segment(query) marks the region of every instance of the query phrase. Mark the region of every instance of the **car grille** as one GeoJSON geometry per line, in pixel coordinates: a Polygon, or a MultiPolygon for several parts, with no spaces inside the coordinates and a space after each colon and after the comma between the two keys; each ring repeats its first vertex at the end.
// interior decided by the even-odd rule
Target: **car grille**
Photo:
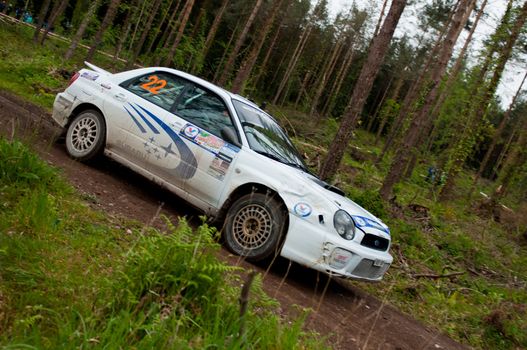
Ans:
{"type": "Polygon", "coordinates": [[[383,276],[383,275],[391,264],[385,263],[378,267],[373,265],[374,261],[369,259],[362,259],[360,263],[356,266],[352,273],[353,275],[364,278],[373,279],[377,279],[383,276]]]}
{"type": "Polygon", "coordinates": [[[360,244],[369,248],[381,251],[386,251],[388,248],[389,244],[389,240],[372,234],[366,234],[363,238],[360,244]]]}

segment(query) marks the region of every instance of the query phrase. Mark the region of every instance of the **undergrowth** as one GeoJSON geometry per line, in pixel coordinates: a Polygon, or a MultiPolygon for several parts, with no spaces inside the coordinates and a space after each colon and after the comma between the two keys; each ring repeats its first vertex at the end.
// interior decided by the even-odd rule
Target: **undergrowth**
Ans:
{"type": "Polygon", "coordinates": [[[216,258],[220,247],[215,238],[216,230],[204,224],[193,231],[182,219],[176,227],[167,220],[167,232],[161,232],[152,228],[132,226],[127,222],[117,222],[87,207],[56,170],[46,164],[19,142],[10,142],[0,139],[0,347],[49,349],[72,348],[164,348],[193,349],[200,348],[233,349],[245,348],[266,349],[324,348],[323,341],[303,330],[303,318],[286,320],[279,316],[277,302],[265,295],[258,280],[252,285],[248,313],[241,317],[238,300],[244,273],[240,268],[228,265],[216,258]]]}

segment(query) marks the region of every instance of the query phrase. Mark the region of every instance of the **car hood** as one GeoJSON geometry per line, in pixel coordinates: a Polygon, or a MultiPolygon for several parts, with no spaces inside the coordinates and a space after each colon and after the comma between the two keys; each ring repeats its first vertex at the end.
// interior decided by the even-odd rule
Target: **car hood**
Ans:
{"type": "Polygon", "coordinates": [[[358,221],[363,224],[358,226],[363,229],[368,228],[375,229],[389,235],[390,233],[388,226],[385,224],[378,218],[355,202],[341,194],[343,191],[327,183],[308,173],[298,170],[296,175],[301,178],[307,184],[306,189],[312,189],[327,200],[334,204],[336,210],[341,209],[346,211],[353,217],[356,222],[358,221]]]}

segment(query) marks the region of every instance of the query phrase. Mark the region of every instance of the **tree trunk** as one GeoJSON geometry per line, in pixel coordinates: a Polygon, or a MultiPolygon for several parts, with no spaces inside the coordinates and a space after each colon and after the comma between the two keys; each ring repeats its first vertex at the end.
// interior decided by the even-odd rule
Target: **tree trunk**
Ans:
{"type": "Polygon", "coordinates": [[[329,93],[328,98],[322,112],[323,115],[326,115],[331,112],[333,108],[345,78],[347,75],[355,54],[354,43],[351,43],[351,46],[346,53],[346,55],[339,71],[337,74],[329,93]]]}
{"type": "Polygon", "coordinates": [[[228,51],[230,48],[238,31],[240,24],[238,23],[231,35],[229,41],[226,46],[220,61],[216,69],[216,72],[214,76],[213,81],[216,82],[220,75],[222,71],[221,68],[223,65],[228,53],[228,51]]]}
{"type": "Polygon", "coordinates": [[[326,87],[328,81],[334,70],[336,62],[340,54],[343,47],[343,44],[341,40],[337,40],[336,44],[324,69],[322,75],[320,79],[312,101],[311,100],[311,105],[310,116],[313,116],[316,112],[319,101],[326,87]]]}
{"type": "Polygon", "coordinates": [[[445,84],[445,87],[442,91],[440,96],[436,102],[431,114],[434,120],[440,108],[448,96],[460,71],[461,71],[465,57],[466,52],[472,40],[474,32],[478,25],[482,15],[487,3],[487,0],[484,0],[479,10],[468,36],[452,69],[445,84]]]}
{"type": "Polygon", "coordinates": [[[262,0],[257,0],[248,19],[245,25],[235,43],[234,47],[229,56],[226,63],[223,68],[222,74],[218,80],[218,85],[223,86],[225,85],[234,67],[236,57],[237,57],[242,46],[245,40],[251,26],[255,19],[259,9],[264,1],[262,0]]]}
{"type": "Polygon", "coordinates": [[[175,39],[171,47],[165,62],[165,66],[169,66],[172,64],[175,53],[178,46],[183,36],[183,34],[195,1],[193,0],[187,0],[184,10],[183,16],[179,25],[179,28],[175,39]]]}
{"type": "MultiPolygon", "coordinates": [[[[438,116],[439,110],[452,88],[461,69],[465,54],[477,25],[488,0],[484,0],[469,34],[464,44],[453,68],[448,75],[447,81],[442,89],[438,86],[438,91],[439,95],[433,103],[433,107],[429,114],[428,121],[420,133],[420,135],[416,145],[421,145],[424,141],[428,147],[433,142],[431,133],[434,126],[433,120],[438,116]],[[427,144],[424,139],[429,139],[427,144]]],[[[404,177],[407,178],[411,177],[419,156],[419,153],[423,151],[423,150],[416,149],[413,153],[412,157],[407,166],[405,172],[404,177]]],[[[466,23],[471,12],[477,2],[474,1],[471,11],[467,12],[467,18],[462,20],[466,23]]]]}
{"type": "Polygon", "coordinates": [[[40,45],[43,45],[45,40],[47,37],[51,29],[62,14],[66,8],[67,4],[68,4],[69,0],[63,0],[61,1],[56,3],[48,20],[48,24],[40,40],[40,45]]]}
{"type": "Polygon", "coordinates": [[[137,43],[134,51],[131,57],[128,59],[126,67],[129,69],[132,67],[140,53],[144,43],[150,31],[150,29],[154,20],[157,16],[157,12],[161,3],[161,0],[155,0],[150,12],[150,16],[149,16],[145,25],[141,36],[138,43],[137,43]]]}
{"type": "Polygon", "coordinates": [[[447,199],[452,192],[455,185],[456,178],[467,157],[467,152],[456,151],[462,149],[471,149],[476,141],[476,135],[481,127],[481,123],[486,115],[490,101],[494,95],[504,70],[506,64],[510,58],[515,44],[527,19],[527,1],[525,1],[521,10],[517,17],[511,32],[508,36],[505,44],[502,48],[492,77],[488,87],[484,89],[483,95],[480,104],[477,98],[479,108],[475,108],[470,113],[469,122],[472,126],[467,133],[469,135],[458,143],[461,147],[457,147],[454,151],[453,160],[448,173],[447,180],[441,191],[440,196],[442,200],[447,199]]]}
{"type": "Polygon", "coordinates": [[[78,29],[64,57],[67,61],[71,58],[79,43],[81,41],[86,29],[91,21],[93,16],[94,16],[95,12],[99,6],[101,0],[94,0],[91,4],[78,29]]]}
{"type": "Polygon", "coordinates": [[[137,9],[138,4],[138,0],[134,0],[130,7],[127,11],[124,23],[121,29],[122,31],[124,28],[124,33],[119,37],[118,41],[114,55],[114,61],[113,65],[115,66],[123,48],[125,40],[128,38],[129,33],[131,29],[133,15],[134,15],[137,9]]]}
{"type": "MultiPolygon", "coordinates": [[[[224,0],[222,5],[216,14],[213,22],[208,32],[203,49],[202,48],[201,56],[204,61],[206,57],[218,30],[224,15],[226,9],[229,3],[229,0],[224,0]]],[[[192,71],[195,72],[197,62],[195,62],[192,68],[192,71]]]]}
{"type": "Polygon", "coordinates": [[[527,155],[527,123],[524,121],[522,130],[520,130],[518,138],[515,145],[509,153],[506,158],[498,180],[500,184],[495,191],[492,197],[496,201],[501,198],[506,194],[515,172],[526,161],[527,155]]]}
{"type": "MultiPolygon", "coordinates": [[[[176,30],[180,19],[179,16],[176,21],[174,20],[176,15],[177,14],[178,14],[179,7],[181,4],[181,0],[178,0],[167,23],[167,25],[161,38],[157,46],[156,51],[159,47],[163,48],[167,48],[169,40],[170,41],[171,41],[176,30]]],[[[159,63],[155,63],[155,65],[159,65],[159,63]]],[[[159,61],[160,63],[160,58],[159,61]]]]}
{"type": "Polygon", "coordinates": [[[99,29],[95,35],[94,39],[86,57],[86,61],[90,61],[95,53],[97,49],[100,45],[102,41],[104,34],[109,27],[113,21],[117,12],[119,4],[120,4],[120,0],[111,0],[109,7],[99,29]]]}
{"type": "Polygon", "coordinates": [[[388,14],[378,35],[373,39],[369,50],[367,59],[362,68],[358,79],[353,91],[350,106],[344,114],[339,129],[320,170],[320,178],[327,179],[333,177],[337,170],[345,150],[352,135],[353,130],[366,101],[367,97],[371,90],[375,78],[389,48],[392,37],[407,2],[406,0],[393,0],[388,14]]]}
{"type": "MultiPolygon", "coordinates": [[[[398,114],[392,126],[391,126],[381,153],[376,160],[376,164],[380,163],[387,151],[391,148],[406,120],[413,112],[417,98],[422,91],[421,87],[425,80],[427,74],[442,45],[443,39],[446,34],[455,11],[451,11],[448,23],[444,26],[437,39],[431,52],[422,68],[420,70],[418,77],[410,87],[406,94],[398,114]]],[[[454,9],[458,6],[460,0],[458,0],[454,9]]]]}
{"type": "Polygon", "coordinates": [[[190,36],[190,37],[194,42],[197,35],[201,25],[201,22],[206,12],[206,8],[208,4],[208,0],[206,0],[203,4],[199,12],[198,16],[195,21],[193,25],[193,30],[190,36]]]}
{"type": "Polygon", "coordinates": [[[412,120],[410,126],[401,146],[397,151],[389,171],[384,180],[380,193],[383,199],[388,200],[392,194],[393,186],[400,181],[407,166],[416,144],[419,139],[420,133],[429,121],[429,113],[432,106],[437,97],[441,81],[445,73],[456,42],[475,4],[475,0],[461,0],[459,4],[441,49],[437,64],[431,74],[430,85],[425,91],[429,91],[426,96],[422,107],[417,111],[412,120]]]}
{"type": "Polygon", "coordinates": [[[254,83],[257,84],[260,82],[261,77],[265,75],[267,66],[268,63],[272,52],[273,51],[281,31],[281,24],[279,24],[267,49],[263,60],[262,61],[257,74],[255,78],[254,79],[254,83]]]}
{"type": "MultiPolygon", "coordinates": [[[[171,11],[174,0],[170,0],[169,4],[167,6],[162,18],[159,22],[157,27],[155,29],[151,39],[147,48],[145,52],[149,53],[153,52],[154,45],[163,25],[164,25],[167,19],[168,15],[171,11]]],[[[173,12],[174,14],[176,10],[178,5],[179,4],[176,4],[176,7],[173,12]]]]}
{"type": "Polygon", "coordinates": [[[259,34],[256,39],[251,50],[242,62],[237,74],[233,82],[231,90],[235,93],[238,93],[242,92],[244,84],[247,79],[250,75],[258,57],[269,32],[270,32],[271,28],[283,2],[283,0],[275,0],[271,13],[267,15],[266,20],[262,28],[259,29],[259,34]]]}
{"type": "MultiPolygon", "coordinates": [[[[492,171],[490,177],[491,179],[498,175],[498,170],[503,167],[502,166],[504,160],[506,156],[509,152],[513,142],[518,132],[518,128],[514,128],[511,133],[500,154],[497,160],[492,168],[492,171]]],[[[522,123],[517,123],[520,124],[522,123]]]]}
{"type": "MultiPolygon", "coordinates": [[[[41,7],[38,17],[38,21],[35,27],[35,29],[33,37],[33,42],[36,44],[38,42],[40,33],[41,30],[45,21],[46,16],[49,9],[50,3],[51,5],[51,0],[45,0],[41,7]]],[[[7,10],[7,5],[6,8],[7,10]]]]}
{"type": "MultiPolygon", "coordinates": [[[[390,98],[391,100],[396,101],[398,100],[400,93],[400,92],[405,81],[406,73],[405,75],[406,70],[404,70],[398,80],[394,90],[390,98]]],[[[380,125],[377,131],[375,140],[374,145],[377,145],[379,141],[383,131],[388,121],[388,115],[385,115],[382,120],[380,125]]]]}
{"type": "Polygon", "coordinates": [[[384,0],[383,3],[381,10],[381,12],[378,20],[374,31],[373,37],[377,36],[383,19],[384,17],[385,11],[387,4],[388,0],[384,0]]]}
{"type": "MultiPolygon", "coordinates": [[[[142,22],[142,18],[145,8],[148,3],[148,2],[143,0],[143,4],[142,4],[140,12],[135,23],[134,30],[128,46],[128,51],[129,53],[132,49],[133,45],[135,41],[136,35],[139,27],[142,22]]],[[[142,0],[137,0],[140,1],[142,0]]]]}
{"type": "Polygon", "coordinates": [[[308,23],[307,28],[304,30],[292,56],[287,67],[284,75],[280,83],[277,91],[273,99],[272,103],[275,104],[277,103],[291,75],[295,68],[299,58],[303,51],[308,38],[312,29],[311,23],[308,23]]]}
{"type": "MultiPolygon", "coordinates": [[[[367,127],[367,132],[371,132],[373,127],[373,123],[377,118],[380,111],[383,106],[389,91],[391,87],[393,82],[394,76],[392,75],[388,83],[387,87],[386,87],[380,100],[377,104],[374,113],[370,116],[369,121],[367,127]]],[[[380,128],[380,123],[379,126],[380,128]]]]}
{"type": "Polygon", "coordinates": [[[305,75],[303,80],[302,81],[300,89],[296,101],[295,99],[294,109],[297,109],[299,103],[303,95],[306,95],[307,97],[307,87],[308,83],[311,78],[312,74],[312,70],[308,70],[305,75]]]}
{"type": "Polygon", "coordinates": [[[473,182],[473,187],[476,185],[479,179],[482,175],[484,170],[485,169],[498,141],[500,138],[510,118],[513,109],[519,97],[524,83],[527,77],[527,70],[523,78],[521,83],[516,92],[508,108],[494,133],[491,143],[484,156],[473,182]]]}

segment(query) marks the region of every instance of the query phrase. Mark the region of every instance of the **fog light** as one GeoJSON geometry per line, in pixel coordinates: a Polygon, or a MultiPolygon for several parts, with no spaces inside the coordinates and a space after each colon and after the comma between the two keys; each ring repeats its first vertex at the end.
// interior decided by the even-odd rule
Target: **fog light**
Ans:
{"type": "Polygon", "coordinates": [[[339,248],[335,248],[337,249],[334,249],[331,255],[329,262],[330,266],[336,269],[341,269],[346,266],[352,257],[353,255],[352,253],[346,250],[339,248]]]}

